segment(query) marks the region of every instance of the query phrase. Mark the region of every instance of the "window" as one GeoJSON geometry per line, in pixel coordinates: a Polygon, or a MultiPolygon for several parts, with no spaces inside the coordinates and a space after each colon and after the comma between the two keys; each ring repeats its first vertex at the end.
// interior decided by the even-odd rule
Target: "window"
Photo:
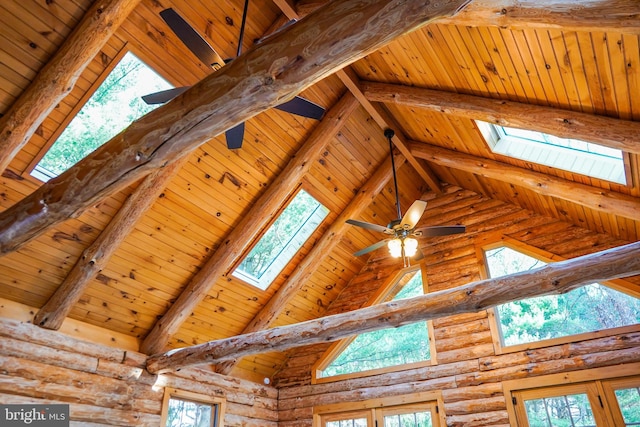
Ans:
{"type": "MultiPolygon", "coordinates": [[[[429,335],[429,322],[418,322],[400,327],[380,330],[361,334],[354,338],[341,341],[332,347],[314,370],[315,379],[366,373],[370,375],[387,368],[431,361],[432,350],[429,335]]],[[[424,289],[421,270],[417,267],[401,273],[398,279],[392,283],[393,286],[383,301],[388,301],[414,297],[424,294],[424,289]]]]}
{"type": "Polygon", "coordinates": [[[439,408],[443,407],[440,394],[427,392],[413,395],[368,400],[351,404],[345,403],[314,408],[314,427],[436,427],[446,425],[443,411],[439,408]]]}
{"type": "Polygon", "coordinates": [[[233,276],[261,289],[265,290],[273,281],[291,259],[318,227],[330,211],[304,190],[300,190],[239,265],[232,273],[233,276]]]}
{"type": "Polygon", "coordinates": [[[594,369],[573,373],[568,381],[567,374],[556,374],[534,378],[528,378],[503,382],[506,397],[510,396],[511,405],[507,408],[513,425],[525,427],[571,426],[575,427],[636,426],[640,425],[640,376],[615,377],[633,372],[637,373],[640,368],[637,363],[624,367],[618,366],[594,369]]]}
{"type": "Polygon", "coordinates": [[[225,400],[209,396],[173,389],[167,388],[164,395],[162,414],[162,425],[166,427],[221,427],[224,418],[225,400]]]}
{"type": "Polygon", "coordinates": [[[560,138],[555,136],[538,132],[499,126],[480,121],[476,122],[493,152],[527,161],[626,185],[626,178],[622,151],[581,140],[560,138]]]}
{"type": "Polygon", "coordinates": [[[158,75],[131,52],[127,52],[104,80],[77,114],[66,127],[30,174],[39,180],[46,181],[62,173],[119,133],[135,120],[157,107],[156,105],[148,105],[140,98],[144,95],[171,88],[171,85],[158,75]]]}
{"type": "MultiPolygon", "coordinates": [[[[501,346],[512,346],[606,329],[632,325],[640,323],[640,300],[602,285],[595,283],[561,295],[551,295],[525,299],[498,306],[494,311],[499,332],[501,346]]],[[[499,277],[533,269],[546,265],[543,261],[506,246],[501,246],[484,252],[489,277],[499,277]]]]}

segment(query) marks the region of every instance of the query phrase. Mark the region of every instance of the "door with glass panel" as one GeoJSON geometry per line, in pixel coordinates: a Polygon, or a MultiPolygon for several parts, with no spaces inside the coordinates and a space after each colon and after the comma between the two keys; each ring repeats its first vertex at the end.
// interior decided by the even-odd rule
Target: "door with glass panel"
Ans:
{"type": "Polygon", "coordinates": [[[350,411],[332,414],[320,415],[320,427],[428,427],[438,427],[441,425],[436,402],[425,402],[421,403],[381,408],[375,408],[359,411],[350,411]]]}
{"type": "Polygon", "coordinates": [[[623,427],[640,426],[640,377],[630,378],[587,382],[562,386],[547,387],[513,392],[513,399],[518,427],[623,427]]]}

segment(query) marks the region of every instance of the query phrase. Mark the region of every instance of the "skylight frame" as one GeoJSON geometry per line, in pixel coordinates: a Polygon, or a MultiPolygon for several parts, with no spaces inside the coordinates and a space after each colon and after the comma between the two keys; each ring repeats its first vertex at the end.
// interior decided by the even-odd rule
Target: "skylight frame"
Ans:
{"type": "Polygon", "coordinates": [[[587,141],[562,138],[536,131],[511,128],[481,121],[475,120],[478,127],[492,152],[513,158],[569,172],[623,185],[628,185],[628,177],[625,162],[625,153],[620,150],[587,141]],[[580,150],[577,146],[586,147],[580,150]],[[529,138],[525,137],[527,133],[529,138]]]}
{"type": "Polygon", "coordinates": [[[242,258],[231,272],[231,276],[265,292],[271,284],[272,284],[305,244],[321,226],[331,212],[328,208],[324,205],[308,191],[303,188],[299,188],[296,192],[282,208],[279,213],[247,253],[242,258]],[[266,268],[261,270],[260,276],[255,275],[248,271],[242,269],[242,265],[254,252],[260,245],[262,241],[270,232],[282,216],[292,205],[299,196],[308,197],[317,203],[302,223],[296,228],[296,232],[288,237],[285,244],[278,250],[276,255],[271,260],[266,263],[266,268]]]}
{"type": "MultiPolygon", "coordinates": [[[[147,59],[144,54],[128,47],[125,47],[115,55],[91,86],[83,95],[64,120],[62,120],[57,128],[48,139],[46,144],[42,147],[38,153],[26,169],[29,177],[45,182],[62,174],[48,169],[41,164],[43,160],[63,135],[68,128],[80,114],[101,87],[118,66],[122,64],[123,59],[129,55],[133,56],[137,60],[148,70],[163,81],[164,85],[156,90],[156,88],[141,90],[140,96],[157,91],[173,88],[174,86],[169,80],[164,73],[162,73],[154,66],[150,65],[152,62],[147,59]]],[[[125,124],[123,128],[88,152],[80,159],[74,163],[68,165],[67,169],[78,163],[92,152],[102,146],[120,132],[128,127],[131,122],[125,124]]],[[[136,117],[133,122],[152,110],[159,107],[161,105],[154,105],[149,108],[149,110],[136,117]]]]}

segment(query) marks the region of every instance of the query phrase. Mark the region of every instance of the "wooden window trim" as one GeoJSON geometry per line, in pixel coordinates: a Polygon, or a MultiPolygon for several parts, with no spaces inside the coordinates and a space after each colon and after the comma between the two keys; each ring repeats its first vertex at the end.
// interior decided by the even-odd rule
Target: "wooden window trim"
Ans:
{"type": "Polygon", "coordinates": [[[189,400],[214,406],[218,405],[217,418],[214,422],[214,426],[222,427],[224,424],[224,420],[226,405],[226,399],[219,397],[196,393],[168,387],[165,387],[163,400],[160,426],[165,426],[166,424],[168,413],[168,406],[170,398],[174,397],[180,399],[189,400]]]}
{"type": "MultiPolygon", "coordinates": [[[[640,371],[640,362],[634,363],[562,373],[512,380],[507,380],[502,383],[503,392],[507,405],[507,410],[510,426],[515,427],[519,426],[518,422],[516,405],[512,402],[514,397],[517,399],[521,396],[521,392],[529,390],[539,390],[538,395],[543,396],[552,396],[553,392],[545,394],[545,391],[550,391],[555,389],[574,385],[582,383],[610,380],[606,384],[624,384],[623,381],[637,381],[638,375],[640,371]]],[[[603,390],[599,390],[609,402],[616,397],[606,392],[608,386],[604,385],[603,390]]]]}
{"type": "MultiPolygon", "coordinates": [[[[631,325],[577,334],[561,337],[507,346],[502,345],[502,334],[496,315],[496,308],[489,308],[488,311],[489,326],[492,338],[495,354],[500,355],[576,342],[593,339],[640,331],[640,324],[631,325]]],[[[518,251],[524,254],[541,260],[545,262],[556,262],[565,260],[565,258],[532,246],[512,238],[504,236],[490,243],[476,247],[477,257],[479,261],[479,268],[482,279],[490,278],[487,267],[485,253],[489,250],[504,246],[518,251]]],[[[640,288],[624,279],[617,279],[610,281],[602,282],[601,284],[636,298],[640,298],[640,288]]]]}
{"type": "Polygon", "coordinates": [[[434,426],[446,427],[446,418],[444,408],[444,402],[441,391],[430,391],[412,394],[370,399],[357,402],[343,402],[318,406],[314,406],[313,411],[313,427],[322,427],[322,422],[331,420],[339,415],[350,413],[356,416],[361,416],[366,413],[370,413],[370,422],[376,419],[376,408],[382,416],[389,410],[397,410],[413,408],[420,409],[428,407],[438,408],[435,411],[434,426]]]}
{"type": "MultiPolygon", "coordinates": [[[[344,339],[333,343],[312,367],[312,373],[311,384],[319,384],[333,382],[382,374],[420,368],[430,366],[437,365],[437,356],[434,336],[435,332],[432,321],[427,321],[427,326],[430,350],[430,359],[426,361],[417,362],[409,364],[405,364],[354,373],[337,375],[328,377],[322,377],[321,373],[356,337],[344,339]]],[[[394,275],[389,277],[385,283],[379,289],[369,300],[365,306],[370,306],[378,304],[385,300],[396,291],[396,287],[400,282],[401,278],[410,272],[420,270],[422,275],[423,287],[423,291],[426,295],[428,292],[427,276],[423,262],[400,270],[394,275]]]]}

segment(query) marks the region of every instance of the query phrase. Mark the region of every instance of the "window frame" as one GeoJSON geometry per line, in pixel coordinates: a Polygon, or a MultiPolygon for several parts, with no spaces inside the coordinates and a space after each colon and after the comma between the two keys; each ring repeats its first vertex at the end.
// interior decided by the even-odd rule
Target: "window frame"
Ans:
{"type": "Polygon", "coordinates": [[[170,399],[173,398],[205,404],[209,404],[212,408],[217,406],[217,410],[212,411],[215,416],[213,423],[213,427],[222,427],[224,424],[224,419],[226,407],[226,399],[222,397],[206,395],[169,387],[165,387],[162,405],[161,419],[160,426],[165,427],[167,422],[169,403],[170,399]]]}
{"type": "Polygon", "coordinates": [[[510,426],[515,427],[522,427],[527,425],[523,402],[528,397],[538,398],[545,397],[552,397],[559,394],[563,394],[563,391],[588,390],[592,395],[588,394],[596,422],[600,421],[605,426],[612,426],[625,425],[619,423],[621,415],[614,391],[625,386],[634,386],[640,385],[640,362],[561,373],[503,381],[502,386],[507,406],[508,417],[510,426]],[[524,415],[525,421],[521,421],[524,415]],[[599,400],[603,402],[602,407],[599,400]]]}
{"type": "Polygon", "coordinates": [[[343,402],[317,406],[313,406],[313,427],[324,427],[326,421],[335,421],[345,419],[352,419],[356,417],[363,417],[367,419],[371,426],[377,425],[382,426],[383,415],[390,413],[415,409],[420,410],[429,409],[432,415],[433,427],[446,427],[446,417],[443,397],[441,391],[427,391],[406,395],[369,399],[356,402],[343,402]]]}
{"type": "MultiPolygon", "coordinates": [[[[357,336],[352,337],[337,341],[332,344],[312,367],[312,373],[311,384],[317,384],[333,382],[349,379],[372,376],[381,374],[437,365],[437,358],[435,340],[434,341],[435,332],[432,320],[426,321],[430,350],[430,359],[423,361],[380,368],[354,373],[343,374],[326,377],[321,377],[321,372],[343,351],[350,345],[357,336]]],[[[422,282],[424,295],[429,292],[428,287],[426,271],[424,263],[420,263],[401,269],[394,275],[389,277],[380,289],[371,297],[366,306],[371,306],[382,302],[399,291],[398,286],[405,275],[414,271],[420,271],[422,275],[422,282]]]]}
{"type": "MultiPolygon", "coordinates": [[[[624,326],[576,334],[526,343],[511,345],[502,345],[503,337],[496,312],[497,306],[487,309],[490,330],[496,355],[513,353],[525,350],[540,348],[604,337],[633,332],[640,331],[640,324],[624,326]]],[[[566,260],[564,258],[503,235],[499,240],[477,247],[476,250],[482,279],[490,279],[486,258],[486,251],[500,247],[506,247],[548,263],[566,260]]],[[[614,279],[616,280],[598,282],[602,285],[636,298],[640,299],[640,288],[623,279],[614,279]]]]}
{"type": "MultiPolygon", "coordinates": [[[[487,122],[480,120],[474,120],[475,123],[489,149],[495,154],[548,168],[557,169],[567,173],[579,175],[592,179],[600,180],[605,182],[626,187],[630,187],[632,182],[629,153],[618,149],[621,153],[622,173],[623,182],[616,181],[608,178],[592,175],[584,170],[572,170],[557,164],[544,163],[524,156],[518,156],[510,154],[502,148],[504,143],[509,144],[517,144],[521,146],[529,146],[535,144],[540,144],[544,147],[544,142],[531,140],[516,136],[507,134],[503,129],[502,125],[487,122]]],[[[597,163],[593,158],[598,153],[592,153],[579,150],[574,150],[576,156],[584,159],[591,164],[597,163]]],[[[546,152],[550,153],[558,151],[570,151],[574,149],[553,144],[548,144],[546,152]]],[[[610,149],[615,149],[604,145],[588,141],[578,140],[585,143],[610,149]]],[[[530,129],[521,129],[563,139],[569,139],[530,129]]],[[[601,155],[604,157],[612,157],[601,155]]]]}
{"type": "Polygon", "coordinates": [[[89,88],[79,99],[60,123],[24,170],[22,176],[35,182],[40,183],[45,182],[32,174],[36,167],[62,134],[71,122],[84,107],[97,90],[121,61],[127,53],[131,52],[135,56],[158,75],[175,87],[178,84],[172,79],[153,61],[145,53],[133,46],[127,43],[114,55],[108,65],[106,65],[89,88]]]}
{"type": "Polygon", "coordinates": [[[300,251],[316,233],[323,229],[323,227],[332,214],[331,210],[326,203],[322,201],[308,185],[301,184],[293,190],[262,230],[258,236],[253,240],[252,244],[248,246],[237,260],[228,271],[228,277],[261,292],[268,292],[273,283],[276,282],[283,272],[298,255],[300,251]],[[248,276],[242,273],[234,274],[247,256],[260,241],[274,223],[281,215],[302,189],[328,211],[324,219],[319,223],[317,228],[311,233],[288,261],[284,265],[280,271],[268,285],[264,289],[248,280],[242,278],[248,276]]]}

